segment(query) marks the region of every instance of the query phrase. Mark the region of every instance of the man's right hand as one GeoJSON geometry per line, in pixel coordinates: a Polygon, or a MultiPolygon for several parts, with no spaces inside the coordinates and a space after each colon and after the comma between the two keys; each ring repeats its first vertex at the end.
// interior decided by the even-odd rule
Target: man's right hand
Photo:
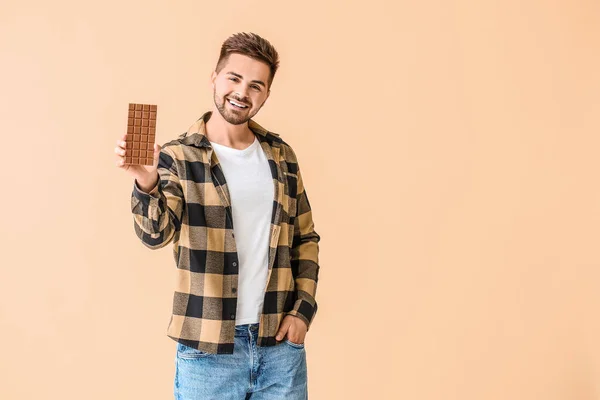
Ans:
{"type": "Polygon", "coordinates": [[[117,158],[116,162],[116,166],[125,170],[133,177],[142,191],[149,192],[155,187],[159,179],[159,176],[157,170],[159,155],[162,147],[156,143],[154,145],[153,162],[152,166],[137,165],[125,164],[125,149],[126,133],[117,141],[117,146],[114,150],[117,158]]]}

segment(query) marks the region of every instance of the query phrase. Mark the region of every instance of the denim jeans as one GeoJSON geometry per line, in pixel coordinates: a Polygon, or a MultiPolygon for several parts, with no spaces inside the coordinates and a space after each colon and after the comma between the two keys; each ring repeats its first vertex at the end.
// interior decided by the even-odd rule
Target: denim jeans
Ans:
{"type": "Polygon", "coordinates": [[[285,338],[282,343],[268,347],[257,347],[258,323],[251,324],[235,325],[234,354],[211,354],[177,343],[176,364],[174,386],[175,399],[182,400],[304,400],[308,400],[306,352],[304,345],[291,342],[285,338]]]}

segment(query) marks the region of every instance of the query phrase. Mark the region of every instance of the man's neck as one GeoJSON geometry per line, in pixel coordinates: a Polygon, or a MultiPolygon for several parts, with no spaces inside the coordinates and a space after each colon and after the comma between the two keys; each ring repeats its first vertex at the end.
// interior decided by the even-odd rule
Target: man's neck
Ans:
{"type": "Polygon", "coordinates": [[[214,107],[210,119],[205,123],[206,135],[209,141],[236,149],[245,149],[253,143],[255,138],[253,132],[248,127],[248,122],[240,125],[233,125],[224,120],[219,111],[214,107]]]}

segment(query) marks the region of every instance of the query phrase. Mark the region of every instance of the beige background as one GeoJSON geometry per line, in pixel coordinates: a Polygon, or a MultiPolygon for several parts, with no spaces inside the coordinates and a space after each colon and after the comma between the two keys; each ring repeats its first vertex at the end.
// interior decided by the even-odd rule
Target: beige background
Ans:
{"type": "Polygon", "coordinates": [[[253,31],[273,42],[282,58],[269,101],[254,119],[292,144],[299,157],[321,242],[318,316],[306,338],[310,399],[405,399],[434,400],[600,399],[600,254],[600,192],[598,166],[600,91],[600,4],[594,0],[552,1],[305,1],[301,2],[261,1],[201,2],[197,1],[5,1],[0,2],[0,130],[2,137],[0,328],[0,399],[172,399],[175,343],[166,336],[175,273],[171,246],[152,252],[134,234],[129,204],[133,181],[114,165],[114,145],[126,126],[127,102],[155,103],[159,105],[157,141],[162,144],[180,134],[213,104],[208,80],[223,40],[234,32],[253,31]]]}

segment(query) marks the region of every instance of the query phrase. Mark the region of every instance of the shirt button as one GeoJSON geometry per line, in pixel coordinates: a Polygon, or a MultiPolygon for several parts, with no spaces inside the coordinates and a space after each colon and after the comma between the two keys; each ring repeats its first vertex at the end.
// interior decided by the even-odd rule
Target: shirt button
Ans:
{"type": "Polygon", "coordinates": [[[235,314],[231,314],[230,317],[231,319],[235,319],[235,314]]]}
{"type": "Polygon", "coordinates": [[[238,265],[236,264],[238,263],[234,262],[232,264],[234,267],[238,265]]]}
{"type": "Polygon", "coordinates": [[[236,287],[232,288],[232,292],[234,293],[238,290],[235,288],[236,287]]]}

